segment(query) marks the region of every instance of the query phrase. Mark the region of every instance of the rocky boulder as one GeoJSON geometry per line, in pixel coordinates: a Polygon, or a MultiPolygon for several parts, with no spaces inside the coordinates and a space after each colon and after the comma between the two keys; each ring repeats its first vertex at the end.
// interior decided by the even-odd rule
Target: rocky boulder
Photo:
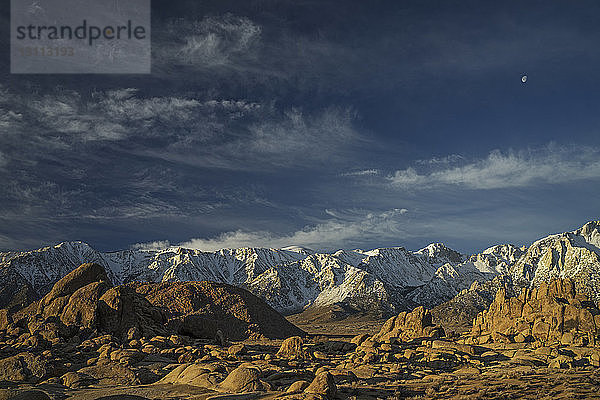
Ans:
{"type": "MultiPolygon", "coordinates": [[[[144,297],[128,286],[113,287],[103,267],[94,263],[85,263],[75,269],[58,281],[42,299],[15,313],[12,317],[17,323],[28,328],[31,333],[48,331],[50,327],[55,327],[56,335],[48,334],[49,338],[70,337],[84,327],[90,332],[95,331],[112,334],[121,339],[125,339],[129,330],[133,327],[144,335],[149,337],[168,332],[164,326],[166,320],[161,310],[151,304],[144,297]],[[64,329],[65,325],[74,329],[64,329]]],[[[11,317],[7,315],[6,322],[10,321],[11,317]]]]}
{"type": "Polygon", "coordinates": [[[166,319],[161,309],[153,305],[143,296],[138,293],[132,288],[128,286],[118,286],[106,291],[100,298],[98,302],[98,329],[102,332],[111,334],[119,338],[126,339],[131,328],[135,328],[145,337],[150,337],[162,334],[166,334],[170,331],[164,326],[166,319]]]}
{"type": "Polygon", "coordinates": [[[139,294],[144,296],[152,305],[161,309],[167,318],[167,325],[182,334],[195,337],[214,338],[219,330],[227,339],[240,340],[251,337],[284,338],[297,335],[304,335],[304,332],[289,322],[263,300],[246,290],[226,284],[206,281],[196,282],[133,283],[126,285],[139,294]]]}
{"type": "Polygon", "coordinates": [[[305,393],[314,394],[322,396],[328,399],[334,399],[336,395],[337,389],[333,376],[330,372],[326,371],[319,373],[305,390],[305,393]]]}
{"type": "Polygon", "coordinates": [[[110,285],[105,281],[101,281],[91,283],[78,289],[70,296],[68,301],[62,310],[60,317],[61,321],[66,325],[77,325],[90,328],[96,327],[98,314],[97,305],[100,298],[106,291],[110,289],[110,285]]]}
{"type": "Polygon", "coordinates": [[[135,385],[140,383],[134,372],[127,367],[114,362],[103,362],[96,365],[83,368],[78,371],[80,375],[93,378],[95,384],[104,386],[105,385],[135,385]]]}
{"type": "Polygon", "coordinates": [[[26,380],[28,374],[27,373],[26,365],[20,356],[12,356],[0,360],[0,381],[22,381],[26,380]]]}
{"type": "Polygon", "coordinates": [[[225,391],[238,394],[246,392],[267,391],[271,389],[270,385],[260,379],[262,373],[259,367],[249,364],[243,364],[231,372],[220,385],[220,388],[225,391]]]}
{"type": "Polygon", "coordinates": [[[303,345],[304,345],[302,338],[298,336],[294,336],[287,339],[283,341],[278,352],[277,351],[277,356],[283,358],[288,358],[303,359],[308,357],[308,352],[304,349],[303,345]]]}
{"type": "MultiPolygon", "coordinates": [[[[46,320],[74,327],[96,329],[98,312],[97,305],[102,294],[112,286],[103,267],[94,263],[85,263],[75,269],[58,281],[46,295],[41,299],[16,312],[7,318],[22,326],[27,326],[32,333],[43,325],[46,320]],[[35,325],[33,330],[31,324],[35,325]]],[[[66,330],[62,329],[60,333],[76,332],[77,329],[66,330]]]]}
{"type": "Polygon", "coordinates": [[[373,338],[374,341],[384,341],[392,338],[396,338],[401,340],[408,341],[418,338],[438,338],[444,336],[444,329],[433,324],[431,311],[421,306],[416,308],[410,312],[402,312],[396,316],[391,318],[386,321],[378,333],[373,338]]]}
{"type": "Polygon", "coordinates": [[[543,281],[538,288],[530,289],[524,289],[520,295],[515,297],[508,296],[504,290],[499,290],[489,309],[478,314],[473,323],[471,334],[475,342],[497,338],[516,340],[517,336],[520,342],[529,338],[543,343],[584,344],[600,344],[600,311],[597,305],[586,296],[576,291],[574,282],[569,279],[554,279],[547,283],[543,281]]]}
{"type": "Polygon", "coordinates": [[[208,388],[211,389],[215,387],[222,378],[219,373],[214,372],[212,369],[202,365],[194,363],[195,364],[183,364],[177,367],[170,372],[159,381],[156,383],[161,384],[174,384],[195,386],[208,388]]]}
{"type": "Polygon", "coordinates": [[[38,382],[45,379],[63,374],[66,368],[59,362],[55,360],[50,360],[42,355],[36,355],[30,352],[23,352],[16,355],[0,360],[0,381],[4,381],[23,382],[23,381],[38,382]]]}
{"type": "Polygon", "coordinates": [[[62,297],[71,295],[81,288],[91,283],[103,281],[106,282],[110,282],[110,281],[103,267],[95,263],[84,263],[69,273],[61,279],[54,285],[49,293],[43,298],[42,305],[48,305],[55,299],[62,297]]]}

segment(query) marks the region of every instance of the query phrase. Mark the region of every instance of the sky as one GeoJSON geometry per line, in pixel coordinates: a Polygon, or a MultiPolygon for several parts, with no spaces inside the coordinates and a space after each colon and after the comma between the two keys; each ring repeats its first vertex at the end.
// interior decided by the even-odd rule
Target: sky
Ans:
{"type": "Polygon", "coordinates": [[[246,246],[275,247],[297,245],[319,250],[401,246],[414,250],[438,241],[469,254],[499,243],[526,245],[548,234],[572,230],[600,217],[600,28],[597,23],[600,7],[598,1],[462,1],[194,0],[152,1],[152,74],[52,74],[26,75],[10,74],[10,15],[2,11],[0,33],[0,250],[24,250],[79,239],[102,251],[182,245],[203,250],[246,246]]]}

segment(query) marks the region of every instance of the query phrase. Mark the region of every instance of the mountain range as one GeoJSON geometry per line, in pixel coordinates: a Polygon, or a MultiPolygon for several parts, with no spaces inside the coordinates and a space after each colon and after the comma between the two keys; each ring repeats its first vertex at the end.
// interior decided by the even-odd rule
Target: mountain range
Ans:
{"type": "Polygon", "coordinates": [[[130,249],[112,252],[99,252],[84,242],[66,242],[32,251],[0,253],[0,308],[17,308],[44,295],[59,279],[84,262],[96,262],[104,267],[113,283],[207,280],[226,283],[245,288],[266,300],[269,304],[282,313],[294,313],[310,307],[322,307],[343,303],[358,311],[375,311],[386,314],[420,305],[432,307],[448,301],[471,287],[475,281],[482,283],[499,277],[517,287],[535,286],[554,277],[573,278],[577,286],[596,300],[600,301],[600,221],[593,221],[574,231],[551,235],[536,241],[528,247],[519,247],[509,244],[495,245],[477,254],[464,255],[437,242],[417,251],[411,251],[402,247],[380,248],[368,251],[358,250],[341,250],[331,253],[321,253],[297,246],[280,249],[260,248],[225,249],[209,252],[173,246],[162,250],[130,249]]]}

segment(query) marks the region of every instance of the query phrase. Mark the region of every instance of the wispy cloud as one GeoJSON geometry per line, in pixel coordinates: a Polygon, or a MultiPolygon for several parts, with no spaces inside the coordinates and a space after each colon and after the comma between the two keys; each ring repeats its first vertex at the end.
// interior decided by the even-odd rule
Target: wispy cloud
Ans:
{"type": "Polygon", "coordinates": [[[227,14],[219,17],[206,17],[200,21],[195,21],[185,37],[185,44],[176,53],[181,62],[195,64],[200,63],[212,66],[222,66],[231,62],[233,58],[251,50],[260,39],[261,27],[247,18],[227,14]]]}
{"type": "Polygon", "coordinates": [[[212,15],[199,19],[180,18],[169,21],[157,27],[153,42],[153,55],[154,65],[159,72],[177,65],[197,70],[203,69],[212,70],[218,69],[223,72],[250,68],[252,62],[256,61],[260,50],[262,27],[247,17],[228,13],[221,15],[212,15]]]}
{"type": "MultiPolygon", "coordinates": [[[[354,126],[357,115],[352,109],[333,106],[309,113],[298,108],[278,109],[269,104],[262,104],[241,99],[201,99],[183,96],[142,96],[136,88],[121,89],[95,92],[88,100],[75,91],[63,91],[42,95],[12,96],[14,101],[4,106],[0,124],[10,136],[20,135],[23,143],[22,150],[33,156],[47,154],[49,150],[68,150],[76,147],[81,151],[83,146],[95,146],[95,142],[110,143],[128,143],[128,152],[196,166],[251,170],[290,166],[313,167],[315,161],[330,163],[342,159],[344,149],[364,139],[354,126]],[[43,147],[45,151],[35,152],[33,147],[43,147]]],[[[19,151],[19,145],[12,145],[13,151],[19,151]]],[[[119,151],[126,151],[121,145],[119,151]]]]}
{"type": "Polygon", "coordinates": [[[348,154],[365,139],[355,127],[357,116],[352,109],[333,106],[309,111],[291,107],[281,109],[268,102],[258,102],[240,98],[223,98],[179,93],[172,95],[150,95],[142,90],[125,88],[88,93],[59,88],[29,93],[16,92],[0,86],[3,95],[0,99],[0,177],[5,183],[0,194],[0,217],[6,221],[4,230],[35,232],[35,225],[43,223],[57,226],[108,225],[128,227],[128,222],[152,221],[194,221],[211,232],[235,229],[239,226],[253,226],[249,220],[239,224],[235,219],[254,213],[266,215],[277,206],[278,198],[264,188],[267,184],[255,177],[265,172],[280,179],[287,171],[314,170],[350,164],[348,154]],[[199,224],[194,218],[205,216],[199,224]]]}
{"type": "Polygon", "coordinates": [[[143,243],[138,243],[131,246],[132,249],[141,250],[163,250],[169,248],[171,245],[169,241],[167,240],[163,240],[165,241],[158,241],[143,243]]]}
{"type": "Polygon", "coordinates": [[[351,177],[372,176],[379,175],[380,171],[376,169],[367,169],[363,170],[347,172],[340,175],[342,176],[351,177]]]}
{"type": "MultiPolygon", "coordinates": [[[[240,230],[224,233],[216,237],[206,239],[200,238],[192,239],[178,245],[183,247],[199,249],[205,251],[212,251],[224,248],[255,247],[261,247],[280,248],[292,245],[297,245],[320,250],[328,250],[352,247],[368,241],[398,239],[406,236],[403,226],[405,220],[404,215],[408,213],[408,209],[400,208],[377,213],[354,211],[350,211],[338,213],[328,212],[333,218],[288,234],[279,235],[271,232],[263,231],[248,232],[240,230]]],[[[152,244],[142,244],[140,248],[157,248],[156,242],[152,244]]],[[[159,242],[160,246],[168,246],[168,242],[159,242]]]]}
{"type": "Polygon", "coordinates": [[[435,157],[428,159],[424,159],[416,160],[415,163],[421,165],[449,165],[454,164],[461,161],[465,159],[462,155],[455,154],[445,156],[441,157],[435,157]]]}
{"type": "Polygon", "coordinates": [[[504,152],[497,150],[490,152],[488,156],[482,159],[465,162],[457,166],[447,166],[443,163],[431,163],[432,167],[430,171],[420,171],[416,166],[397,171],[387,179],[393,186],[414,189],[425,189],[448,185],[462,186],[473,189],[492,189],[530,186],[544,184],[556,184],[586,179],[600,179],[600,149],[592,147],[574,146],[560,146],[552,144],[540,149],[514,150],[504,152]]]}

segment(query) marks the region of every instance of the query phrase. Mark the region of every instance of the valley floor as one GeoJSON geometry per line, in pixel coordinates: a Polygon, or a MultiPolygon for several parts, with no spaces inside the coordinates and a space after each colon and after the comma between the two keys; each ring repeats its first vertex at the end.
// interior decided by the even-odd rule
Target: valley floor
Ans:
{"type": "MultiPolygon", "coordinates": [[[[417,340],[377,345],[365,340],[357,347],[349,342],[359,341],[355,335],[377,333],[383,321],[357,317],[339,321],[302,321],[298,315],[288,319],[311,334],[304,341],[298,358],[278,355],[282,340],[247,341],[220,346],[205,340],[169,340],[158,338],[136,348],[127,344],[119,346],[132,349],[129,353],[113,349],[107,356],[100,353],[113,345],[104,344],[95,349],[76,347],[72,353],[62,355],[58,350],[50,351],[73,370],[77,361],[88,368],[59,378],[51,378],[37,385],[6,381],[0,382],[0,399],[19,398],[28,399],[133,400],[156,399],[316,399],[320,398],[355,399],[600,399],[600,369],[589,362],[597,348],[563,346],[534,348],[533,344],[495,343],[476,346],[464,344],[464,340],[417,340]],[[231,386],[224,386],[223,380],[240,365],[260,369],[260,382],[266,383],[268,391],[260,391],[253,387],[244,394],[238,393],[234,388],[253,378],[243,377],[231,386]],[[309,394],[305,391],[289,392],[293,382],[304,381],[303,389],[324,371],[330,371],[337,392],[334,397],[326,383],[309,394]],[[33,392],[17,397],[13,396],[24,390],[44,391],[49,397],[35,397],[33,392]],[[186,373],[165,375],[179,367],[186,373]],[[126,383],[126,375],[130,373],[133,381],[126,383]],[[141,355],[133,361],[131,352],[141,355]]],[[[10,377],[10,371],[2,371],[5,378],[10,377]]],[[[7,351],[5,334],[3,352],[7,351]]],[[[2,360],[4,369],[10,367],[2,360]]]]}

